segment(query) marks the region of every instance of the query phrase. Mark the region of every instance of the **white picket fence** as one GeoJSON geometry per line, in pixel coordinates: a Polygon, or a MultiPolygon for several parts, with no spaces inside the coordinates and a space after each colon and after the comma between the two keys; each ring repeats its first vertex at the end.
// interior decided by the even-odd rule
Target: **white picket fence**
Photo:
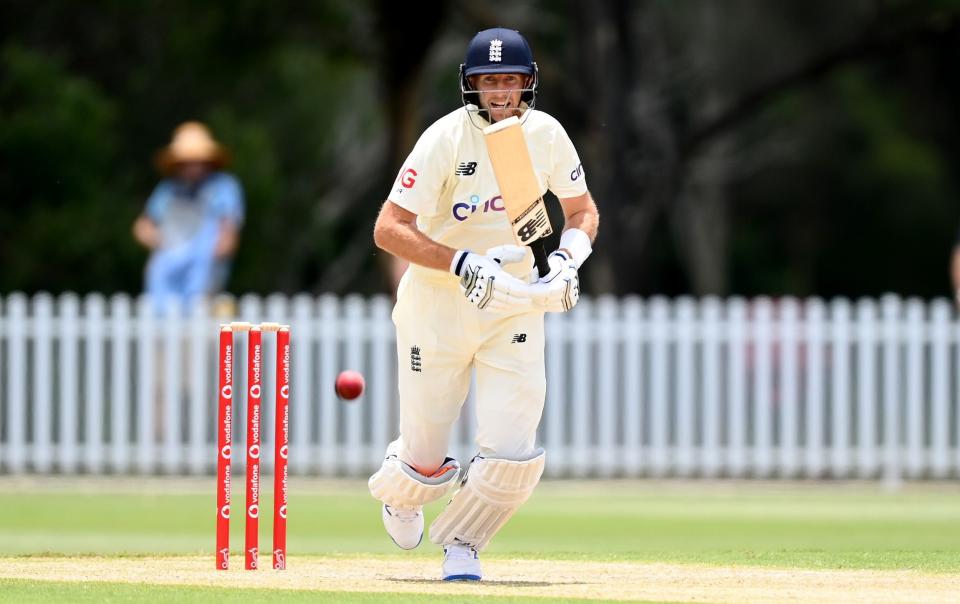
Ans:
{"type": "MultiPolygon", "coordinates": [[[[548,476],[593,476],[942,478],[960,476],[960,331],[947,301],[924,302],[888,296],[880,300],[714,299],[584,298],[572,313],[547,316],[548,396],[539,438],[548,453],[548,476]]],[[[144,299],[13,294],[0,299],[0,471],[7,473],[213,473],[215,458],[217,320],[201,305],[182,318],[157,319],[144,299]]],[[[385,444],[396,435],[396,353],[388,298],[248,296],[240,298],[236,316],[249,321],[278,320],[292,325],[291,471],[300,474],[364,476],[379,464],[385,444]],[[353,404],[337,401],[332,386],[338,370],[356,368],[366,375],[368,391],[353,404]]],[[[453,454],[469,459],[475,422],[470,395],[456,429],[453,454]]],[[[273,338],[265,335],[265,392],[272,392],[273,338]]],[[[266,397],[265,451],[271,451],[273,397],[266,397]]],[[[245,349],[239,340],[235,377],[240,392],[245,378],[245,349]]],[[[243,401],[235,408],[234,438],[243,445],[243,401]]],[[[242,464],[243,446],[235,446],[236,463],[242,464]]],[[[269,473],[273,459],[262,460],[269,473]]]]}

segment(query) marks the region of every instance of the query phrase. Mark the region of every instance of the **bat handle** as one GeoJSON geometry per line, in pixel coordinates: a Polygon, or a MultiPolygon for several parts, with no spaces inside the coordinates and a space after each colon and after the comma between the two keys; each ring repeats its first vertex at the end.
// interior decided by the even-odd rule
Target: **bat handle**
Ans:
{"type": "Polygon", "coordinates": [[[538,239],[530,245],[533,252],[535,263],[539,273],[539,277],[545,277],[550,271],[550,269],[544,245],[543,239],[538,239]]]}

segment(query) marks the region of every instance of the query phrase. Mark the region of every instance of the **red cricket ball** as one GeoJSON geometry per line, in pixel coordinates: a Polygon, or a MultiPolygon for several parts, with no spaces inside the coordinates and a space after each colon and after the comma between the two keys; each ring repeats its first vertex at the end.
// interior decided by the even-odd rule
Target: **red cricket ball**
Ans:
{"type": "Polygon", "coordinates": [[[358,371],[346,370],[340,373],[336,379],[335,386],[335,390],[338,397],[343,400],[351,400],[355,399],[361,395],[364,389],[365,383],[363,376],[358,371]]]}

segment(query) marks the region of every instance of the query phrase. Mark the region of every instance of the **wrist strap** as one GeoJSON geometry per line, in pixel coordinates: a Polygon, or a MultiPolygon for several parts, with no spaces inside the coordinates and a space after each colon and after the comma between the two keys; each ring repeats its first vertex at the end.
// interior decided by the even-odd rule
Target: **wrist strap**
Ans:
{"type": "Polygon", "coordinates": [[[455,254],[451,262],[450,271],[457,276],[461,276],[462,269],[469,252],[468,250],[458,250],[455,254]]]}
{"type": "Polygon", "coordinates": [[[567,250],[570,254],[578,269],[592,252],[592,248],[590,238],[584,231],[574,228],[565,230],[560,238],[559,247],[567,250]]]}

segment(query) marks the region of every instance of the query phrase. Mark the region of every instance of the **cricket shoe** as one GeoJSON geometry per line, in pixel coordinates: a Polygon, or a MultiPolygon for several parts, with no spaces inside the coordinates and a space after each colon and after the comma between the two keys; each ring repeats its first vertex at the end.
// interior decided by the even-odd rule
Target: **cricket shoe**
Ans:
{"type": "Polygon", "coordinates": [[[421,506],[414,509],[404,509],[393,507],[383,504],[382,509],[382,516],[384,525],[387,532],[396,545],[402,549],[409,550],[416,548],[421,542],[424,530],[424,519],[421,506]]]}
{"type": "Polygon", "coordinates": [[[454,543],[444,547],[444,559],[442,569],[442,577],[444,581],[481,581],[482,573],[477,550],[473,547],[465,544],[454,543]]]}

